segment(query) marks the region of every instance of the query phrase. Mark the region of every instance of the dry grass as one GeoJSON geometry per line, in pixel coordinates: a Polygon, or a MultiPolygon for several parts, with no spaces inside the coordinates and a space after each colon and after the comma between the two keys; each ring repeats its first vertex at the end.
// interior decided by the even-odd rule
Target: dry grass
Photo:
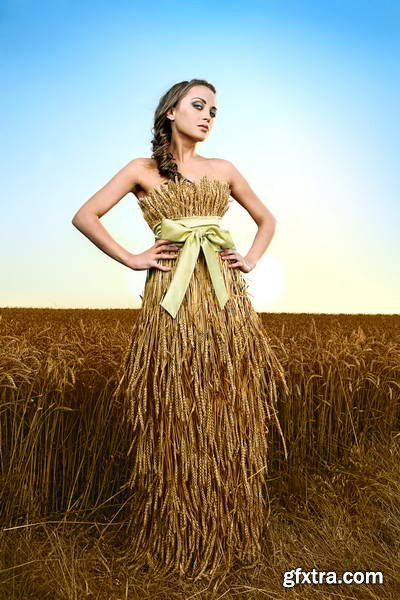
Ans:
{"type": "Polygon", "coordinates": [[[278,408],[289,452],[285,461],[278,433],[271,422],[274,450],[270,455],[269,478],[270,524],[265,541],[264,561],[250,569],[241,568],[196,582],[146,573],[139,563],[132,567],[123,558],[129,497],[126,458],[130,440],[121,420],[119,402],[110,402],[121,357],[127,347],[136,310],[78,310],[0,309],[0,496],[1,516],[0,549],[0,599],[78,599],[216,598],[233,599],[280,598],[391,599],[400,598],[400,464],[399,419],[400,376],[400,317],[395,315],[261,315],[290,386],[290,395],[278,408]],[[384,571],[384,585],[299,585],[289,589],[282,586],[283,572],[301,566],[304,570],[355,571],[384,571]]]}

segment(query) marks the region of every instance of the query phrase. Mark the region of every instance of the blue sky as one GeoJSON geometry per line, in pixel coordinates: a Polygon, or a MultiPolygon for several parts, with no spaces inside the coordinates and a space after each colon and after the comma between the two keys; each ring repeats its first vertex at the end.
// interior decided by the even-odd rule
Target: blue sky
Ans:
{"type": "MultiPolygon", "coordinates": [[[[244,2],[102,2],[3,0],[0,9],[0,54],[3,92],[0,99],[2,140],[0,161],[2,218],[0,246],[4,285],[0,297],[0,306],[75,307],[139,307],[146,273],[133,271],[108,257],[70,224],[75,211],[133,157],[149,156],[153,113],[161,95],[175,82],[196,77],[208,80],[217,88],[218,114],[211,136],[196,148],[203,156],[218,156],[232,161],[279,222],[275,236],[256,268],[246,276],[255,309],[275,312],[398,313],[400,296],[399,249],[400,212],[399,207],[399,88],[400,4],[385,1],[244,2]]],[[[153,244],[153,237],[132,194],[128,194],[101,221],[113,237],[131,252],[138,253],[153,244]]],[[[224,219],[243,255],[248,251],[257,228],[245,209],[234,202],[224,219]]]]}

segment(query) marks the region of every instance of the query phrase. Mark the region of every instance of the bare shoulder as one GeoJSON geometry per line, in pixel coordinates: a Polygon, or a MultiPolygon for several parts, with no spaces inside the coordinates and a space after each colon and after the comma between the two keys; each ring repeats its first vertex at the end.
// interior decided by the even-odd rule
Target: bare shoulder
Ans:
{"type": "Polygon", "coordinates": [[[231,188],[240,173],[232,162],[226,159],[220,158],[213,158],[212,160],[215,166],[215,170],[221,174],[221,179],[223,179],[229,184],[231,188]]]}
{"type": "Polygon", "coordinates": [[[146,157],[137,157],[128,162],[122,170],[126,170],[127,175],[130,179],[131,183],[131,192],[138,196],[143,191],[147,191],[147,189],[153,185],[156,185],[158,169],[156,163],[153,159],[146,157]]]}
{"type": "Polygon", "coordinates": [[[145,157],[138,157],[131,160],[126,164],[124,168],[131,180],[132,185],[131,189],[132,193],[136,193],[137,189],[141,189],[143,180],[146,176],[146,172],[149,167],[149,159],[145,157]]]}
{"type": "Polygon", "coordinates": [[[233,196],[239,189],[243,191],[245,187],[249,187],[248,183],[242,174],[232,162],[226,159],[217,158],[219,159],[212,159],[219,162],[215,163],[218,164],[218,168],[224,178],[229,184],[231,188],[233,196]]]}
{"type": "Polygon", "coordinates": [[[100,218],[104,215],[121,200],[124,196],[130,192],[135,193],[141,183],[146,162],[141,158],[136,158],[131,160],[121,168],[97,191],[81,206],[73,218],[73,223],[78,217],[84,213],[89,214],[94,214],[100,218]]]}
{"type": "Polygon", "coordinates": [[[141,166],[144,172],[153,172],[157,170],[157,166],[156,162],[153,158],[145,157],[141,157],[135,160],[140,161],[141,166]]]}
{"type": "Polygon", "coordinates": [[[244,176],[235,165],[231,161],[223,159],[215,159],[219,161],[221,173],[224,173],[225,179],[230,184],[230,194],[251,216],[258,225],[265,219],[276,220],[273,214],[265,205],[252,188],[250,184],[244,176]]]}
{"type": "Polygon", "coordinates": [[[214,177],[229,184],[231,187],[231,181],[232,177],[231,172],[231,167],[232,163],[226,159],[218,158],[210,158],[209,160],[212,168],[212,172],[214,177]]]}
{"type": "Polygon", "coordinates": [[[148,158],[147,160],[145,157],[138,157],[130,160],[123,168],[124,169],[129,170],[132,172],[138,173],[146,167],[148,158]]]}
{"type": "Polygon", "coordinates": [[[156,159],[145,157],[136,159],[137,163],[137,173],[138,171],[137,185],[134,192],[138,199],[140,199],[141,195],[146,195],[163,184],[168,181],[165,177],[161,179],[156,159]]]}
{"type": "Polygon", "coordinates": [[[114,187],[118,187],[126,193],[129,192],[135,193],[137,188],[141,186],[141,182],[147,167],[147,159],[143,157],[138,157],[130,160],[114,175],[110,181],[114,187]]]}

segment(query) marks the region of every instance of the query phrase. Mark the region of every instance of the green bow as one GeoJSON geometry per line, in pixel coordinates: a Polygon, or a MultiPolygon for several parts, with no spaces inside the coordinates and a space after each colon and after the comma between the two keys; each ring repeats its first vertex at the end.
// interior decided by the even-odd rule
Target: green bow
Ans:
{"type": "Polygon", "coordinates": [[[156,238],[184,243],[169,287],[160,302],[161,306],[166,309],[174,319],[188,287],[201,247],[205,256],[212,283],[221,309],[223,309],[229,297],[220,267],[215,247],[234,248],[234,243],[229,231],[221,228],[219,223],[222,217],[216,216],[195,216],[191,217],[182,217],[175,219],[164,218],[153,227],[156,238]]]}

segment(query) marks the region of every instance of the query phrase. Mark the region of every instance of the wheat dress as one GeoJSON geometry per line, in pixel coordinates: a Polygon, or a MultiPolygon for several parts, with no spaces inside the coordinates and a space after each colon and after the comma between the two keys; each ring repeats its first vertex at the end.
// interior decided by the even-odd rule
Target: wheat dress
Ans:
{"type": "MultiPolygon", "coordinates": [[[[229,298],[221,310],[204,252],[200,249],[188,286],[174,318],[161,304],[180,260],[183,246],[181,242],[178,258],[159,259],[161,263],[173,267],[169,272],[154,268],[148,270],[139,315],[134,324],[129,345],[121,364],[116,394],[122,397],[132,443],[129,450],[131,469],[127,476],[127,485],[132,491],[128,533],[129,555],[133,561],[143,561],[158,573],[173,573],[195,579],[229,569],[235,564],[250,564],[259,559],[262,539],[268,511],[265,486],[269,422],[274,417],[287,456],[286,446],[277,411],[278,388],[288,391],[283,370],[271,347],[259,316],[252,306],[243,273],[215,254],[229,298]]],[[[164,219],[177,219],[197,216],[221,218],[229,208],[230,188],[228,183],[204,176],[195,182],[185,179],[170,181],[137,200],[145,220],[152,230],[164,219]]]]}

